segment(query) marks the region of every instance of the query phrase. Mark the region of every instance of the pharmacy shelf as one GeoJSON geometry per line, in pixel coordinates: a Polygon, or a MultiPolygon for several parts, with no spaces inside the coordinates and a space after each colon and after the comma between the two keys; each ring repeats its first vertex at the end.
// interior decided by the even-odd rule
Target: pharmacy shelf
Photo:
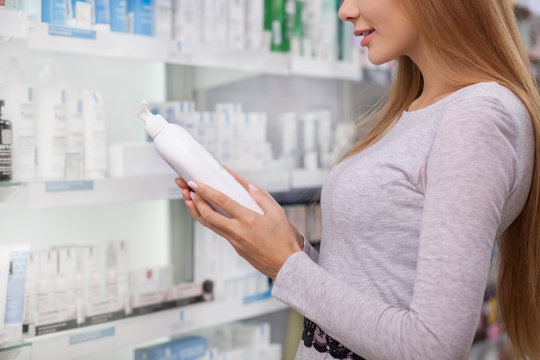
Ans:
{"type": "Polygon", "coordinates": [[[86,356],[163,337],[176,336],[206,328],[246,319],[265,314],[288,309],[286,305],[272,298],[268,298],[244,305],[240,300],[232,301],[214,301],[207,303],[202,303],[156,313],[78,329],[24,339],[26,343],[31,343],[33,360],[46,359],[64,360],[86,356]]]}
{"type": "MultiPolygon", "coordinates": [[[[85,180],[64,180],[17,182],[0,182],[0,203],[11,200],[24,188],[28,194],[28,207],[33,208],[48,208],[136,201],[182,199],[181,192],[173,180],[177,176],[173,174],[159,174],[147,176],[85,180]]],[[[280,170],[267,170],[252,172],[240,172],[240,175],[250,182],[260,186],[272,194],[276,194],[276,198],[292,199],[301,196],[297,194],[316,194],[322,186],[329,171],[325,170],[310,171],[298,170],[291,172],[280,170]]],[[[302,197],[306,203],[310,201],[306,196],[302,197]]]]}
{"type": "Polygon", "coordinates": [[[354,81],[362,81],[363,75],[361,65],[349,62],[329,61],[325,61],[301,57],[292,56],[290,64],[291,73],[295,75],[317,77],[332,79],[336,79],[354,81]]]}
{"type": "Polygon", "coordinates": [[[174,181],[175,175],[166,174],[160,175],[125,178],[110,178],[91,180],[33,181],[26,184],[28,191],[28,204],[30,208],[59,207],[133,201],[138,201],[162,199],[181,199],[181,193],[174,181]]]}
{"type": "Polygon", "coordinates": [[[335,61],[330,62],[292,56],[288,54],[265,51],[238,50],[197,44],[187,44],[172,40],[100,30],[73,28],[29,21],[22,11],[0,10],[0,41],[11,38],[26,39],[28,48],[38,50],[107,57],[156,61],[174,64],[205,67],[231,69],[264,74],[291,75],[358,81],[362,79],[363,74],[360,65],[335,61]]]}

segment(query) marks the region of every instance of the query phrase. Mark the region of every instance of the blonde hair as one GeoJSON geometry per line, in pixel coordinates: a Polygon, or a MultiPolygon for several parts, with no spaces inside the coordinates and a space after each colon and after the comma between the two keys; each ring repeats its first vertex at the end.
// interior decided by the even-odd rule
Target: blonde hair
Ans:
{"type": "MultiPolygon", "coordinates": [[[[404,12],[417,29],[425,46],[427,59],[439,65],[441,73],[455,89],[485,81],[494,81],[511,90],[519,97],[529,111],[537,140],[540,132],[540,96],[530,69],[529,62],[518,31],[511,0],[462,0],[456,1],[434,0],[401,0],[404,12]]],[[[500,313],[515,357],[540,359],[540,176],[538,172],[540,164],[540,147],[537,141],[533,176],[529,197],[521,213],[498,240],[500,249],[499,256],[498,301],[500,313]]],[[[407,57],[403,56],[398,59],[398,66],[394,83],[387,101],[368,117],[375,120],[374,124],[362,138],[354,144],[344,158],[358,153],[376,142],[386,134],[399,118],[401,114],[423,92],[423,81],[420,69],[407,57]]]]}

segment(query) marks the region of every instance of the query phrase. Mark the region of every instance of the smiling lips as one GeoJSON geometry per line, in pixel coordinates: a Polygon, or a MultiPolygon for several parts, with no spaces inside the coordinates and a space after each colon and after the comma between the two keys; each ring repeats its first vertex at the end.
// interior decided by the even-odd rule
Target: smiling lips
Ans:
{"type": "Polygon", "coordinates": [[[368,43],[376,29],[372,28],[371,29],[358,32],[355,32],[355,35],[359,36],[363,36],[363,38],[361,42],[361,46],[364,47],[366,47],[368,43]]]}

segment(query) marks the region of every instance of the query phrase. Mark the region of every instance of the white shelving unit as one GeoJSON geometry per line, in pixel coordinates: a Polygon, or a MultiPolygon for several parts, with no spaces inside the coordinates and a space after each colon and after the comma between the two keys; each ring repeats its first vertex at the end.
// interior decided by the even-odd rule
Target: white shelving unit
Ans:
{"type": "Polygon", "coordinates": [[[0,351],[0,359],[11,355],[16,357],[20,349],[31,350],[31,359],[38,360],[46,359],[65,360],[80,357],[153,340],[157,338],[176,336],[206,328],[287,309],[286,305],[272,298],[268,298],[244,305],[241,300],[217,301],[202,303],[155,313],[92,326],[35,337],[29,337],[24,339],[23,343],[14,345],[0,351]]]}
{"type": "MultiPolygon", "coordinates": [[[[341,62],[327,62],[296,57],[286,54],[263,51],[231,50],[184,44],[171,40],[104,31],[78,29],[31,22],[23,12],[1,9],[0,14],[0,43],[18,38],[25,49],[80,55],[88,55],[106,58],[146,60],[162,63],[246,71],[251,73],[310,77],[356,81],[362,80],[363,72],[360,65],[341,62]]],[[[0,359],[51,359],[60,360],[91,355],[163,337],[181,335],[196,330],[284,310],[289,307],[274,299],[268,298],[244,304],[241,300],[213,301],[92,326],[36,337],[25,338],[22,343],[11,346],[0,347],[0,359]]],[[[22,192],[26,193],[28,204],[23,204],[24,212],[28,208],[51,208],[136,201],[181,199],[181,193],[174,181],[175,174],[166,174],[140,177],[65,181],[36,181],[0,184],[0,204],[4,204],[22,192]]],[[[312,172],[266,171],[240,173],[243,177],[273,193],[284,193],[296,189],[321,188],[328,171],[321,170],[312,172]]]]}
{"type": "Polygon", "coordinates": [[[131,59],[150,60],[174,64],[239,70],[265,74],[294,75],[357,81],[362,80],[362,69],[359,64],[335,61],[330,62],[291,56],[286,54],[263,51],[236,50],[181,43],[173,40],[166,40],[143,36],[105,31],[88,30],[47,24],[28,21],[24,13],[18,11],[0,10],[0,38],[15,38],[26,39],[29,49],[131,59]]]}
{"type": "MultiPolygon", "coordinates": [[[[119,178],[109,178],[89,180],[32,181],[24,183],[5,183],[0,186],[0,201],[8,201],[17,196],[21,189],[28,189],[28,207],[33,208],[48,208],[83,205],[101,204],[134,201],[182,199],[181,193],[174,181],[176,176],[172,174],[119,178]]],[[[317,171],[296,171],[292,173],[285,171],[265,171],[240,173],[244,178],[262,187],[270,193],[282,193],[296,189],[315,188],[320,188],[323,184],[327,174],[327,170],[317,171]]]]}

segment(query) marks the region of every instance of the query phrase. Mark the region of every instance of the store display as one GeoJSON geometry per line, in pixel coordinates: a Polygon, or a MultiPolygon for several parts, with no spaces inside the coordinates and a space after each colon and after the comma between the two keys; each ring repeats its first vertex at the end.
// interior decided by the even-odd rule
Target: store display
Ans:
{"type": "Polygon", "coordinates": [[[35,144],[34,97],[34,90],[33,86],[24,80],[24,75],[19,65],[19,58],[10,57],[9,64],[5,72],[5,82],[0,85],[0,98],[5,101],[2,114],[7,119],[11,120],[12,134],[12,177],[15,181],[35,179],[35,144]]]}
{"type": "Polygon", "coordinates": [[[128,31],[128,0],[111,0],[111,31],[116,32],[124,33],[128,31]]]}
{"type": "Polygon", "coordinates": [[[8,181],[12,179],[12,125],[11,121],[2,118],[2,110],[4,106],[4,101],[0,99],[0,181],[8,181]]]}
{"type": "Polygon", "coordinates": [[[29,250],[29,245],[14,245],[9,248],[10,254],[10,266],[7,287],[5,314],[4,323],[5,321],[4,342],[14,342],[19,341],[22,337],[22,325],[24,317],[25,289],[26,268],[29,250]]]}
{"type": "Polygon", "coordinates": [[[67,149],[66,96],[65,89],[57,84],[52,61],[43,59],[40,63],[42,67],[40,72],[36,89],[35,108],[36,127],[35,127],[37,155],[36,161],[37,167],[37,177],[41,179],[61,179],[64,177],[65,161],[65,156],[67,149]]]}
{"type": "Polygon", "coordinates": [[[56,25],[68,25],[68,16],[71,12],[71,5],[68,0],[41,0],[41,21],[45,23],[56,25]]]}
{"type": "MultiPolygon", "coordinates": [[[[184,129],[178,125],[169,123],[159,115],[154,115],[147,109],[147,104],[143,103],[137,114],[145,121],[145,129],[152,138],[158,152],[173,169],[187,181],[197,180],[205,183],[224,193],[244,206],[261,214],[263,212],[244,187],[214,159],[212,155],[184,129]]],[[[213,206],[218,210],[225,214],[223,210],[214,205],[213,206]]]]}
{"type": "Polygon", "coordinates": [[[128,26],[129,32],[138,35],[153,36],[153,0],[128,0],[128,26]]]}
{"type": "Polygon", "coordinates": [[[106,121],[103,97],[99,91],[84,89],[82,93],[84,113],[83,111],[84,123],[84,154],[85,178],[90,179],[97,179],[105,177],[107,169],[107,150],[106,127],[106,121]]]}
{"type": "Polygon", "coordinates": [[[67,150],[65,160],[65,180],[74,180],[83,179],[85,175],[84,157],[85,153],[85,124],[83,98],[81,90],[78,86],[72,85],[66,85],[66,110],[67,132],[67,150]]]}

